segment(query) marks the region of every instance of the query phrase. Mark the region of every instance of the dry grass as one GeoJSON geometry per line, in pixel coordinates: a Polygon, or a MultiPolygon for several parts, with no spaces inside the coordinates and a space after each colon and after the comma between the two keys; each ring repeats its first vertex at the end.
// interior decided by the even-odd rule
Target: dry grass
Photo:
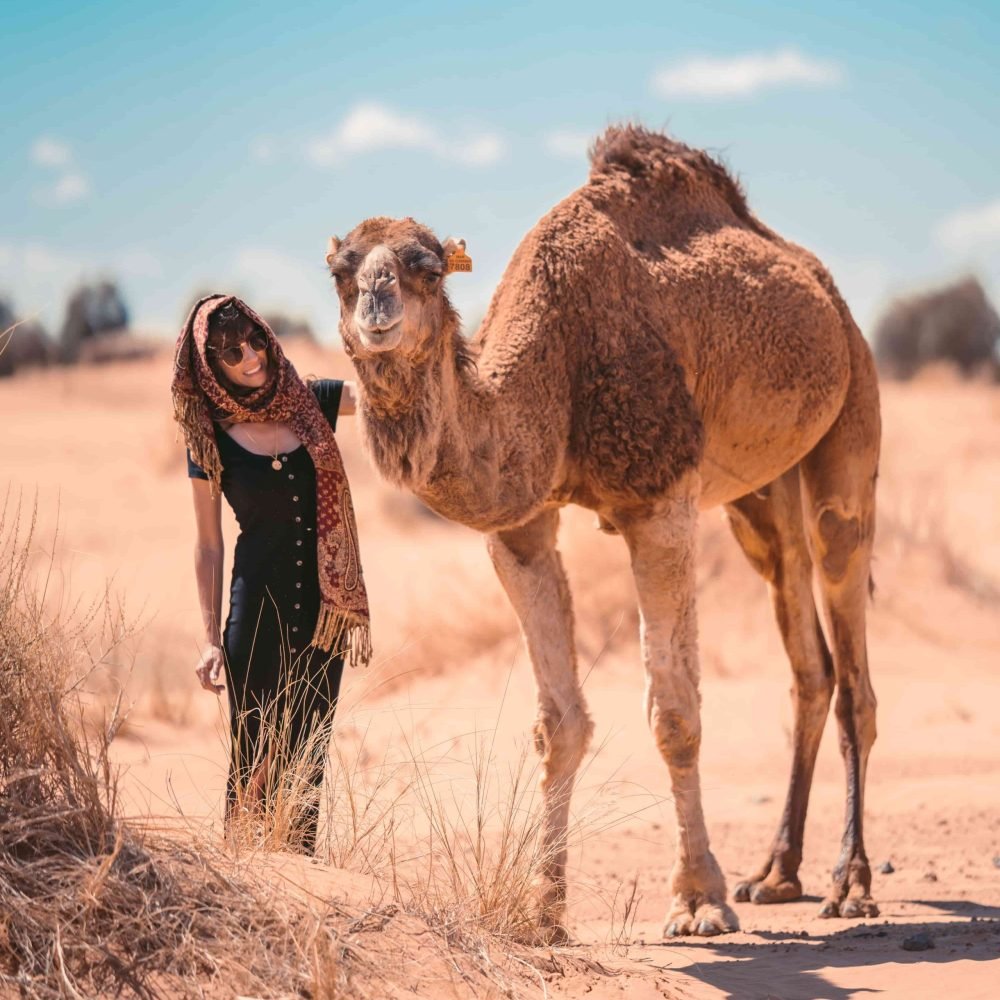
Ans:
{"type": "MultiPolygon", "coordinates": [[[[391,923],[399,908],[358,915],[341,906],[280,891],[253,873],[261,847],[276,848],[294,831],[287,823],[272,823],[268,841],[256,841],[236,860],[209,844],[167,836],[123,821],[117,809],[117,778],[107,750],[122,719],[116,704],[98,727],[85,725],[85,683],[129,635],[125,617],[102,602],[73,616],[46,616],[45,584],[28,577],[32,525],[20,532],[20,511],[7,504],[0,515],[0,792],[0,986],[36,998],[118,995],[315,997],[396,995],[403,962],[373,963],[359,943],[391,923]]],[[[521,994],[524,976],[505,972],[489,952],[488,942],[443,928],[436,910],[429,921],[420,917],[422,900],[401,890],[401,898],[414,917],[391,947],[400,956],[431,932],[435,953],[460,980],[488,993],[521,994]]],[[[333,801],[347,793],[346,823],[328,825],[338,859],[382,869],[397,821],[391,796],[385,808],[369,786],[354,779],[350,788],[331,782],[333,801]]],[[[294,807],[304,793],[293,762],[277,801],[294,807]]],[[[517,961],[501,949],[497,956],[508,964],[517,961]]],[[[492,880],[499,887],[504,868],[492,880]]],[[[375,793],[387,786],[376,779],[375,793]]]]}
{"type": "Polygon", "coordinates": [[[224,872],[207,853],[173,841],[147,839],[117,816],[116,775],[107,751],[122,717],[114,709],[97,730],[84,725],[84,683],[129,633],[123,617],[102,603],[70,615],[46,616],[44,582],[38,588],[27,572],[33,522],[21,532],[19,511],[8,502],[0,516],[0,671],[0,983],[32,997],[91,997],[125,990],[137,996],[192,995],[194,983],[245,992],[266,989],[272,995],[328,992],[347,981],[349,961],[341,962],[325,984],[316,983],[316,966],[303,951],[303,935],[315,943],[324,934],[331,949],[337,936],[325,917],[263,896],[261,890],[224,872]]]}
{"type": "MultiPolygon", "coordinates": [[[[117,778],[108,749],[124,720],[118,698],[95,726],[94,700],[86,692],[107,690],[97,671],[116,673],[131,634],[125,615],[104,599],[92,606],[46,613],[46,585],[30,575],[31,526],[19,534],[20,512],[7,506],[0,517],[0,668],[0,985],[33,997],[160,996],[389,996],[420,981],[421,966],[435,961],[472,991],[513,996],[537,993],[538,976],[521,944],[533,941],[535,888],[549,860],[541,844],[536,765],[526,749],[508,772],[497,769],[490,735],[477,736],[467,759],[421,749],[403,740],[395,760],[371,761],[362,743],[357,753],[335,752],[324,788],[325,817],[319,854],[334,864],[372,877],[372,903],[361,912],[306,894],[280,891],[262,863],[296,842],[302,806],[315,794],[310,777],[316,746],[261,761],[268,774],[267,808],[247,799],[224,849],[185,832],[169,836],[136,819],[125,823],[117,808],[117,778]]],[[[273,746],[289,718],[274,718],[273,746]]],[[[310,739],[326,743],[330,732],[316,729],[310,739]]]]}

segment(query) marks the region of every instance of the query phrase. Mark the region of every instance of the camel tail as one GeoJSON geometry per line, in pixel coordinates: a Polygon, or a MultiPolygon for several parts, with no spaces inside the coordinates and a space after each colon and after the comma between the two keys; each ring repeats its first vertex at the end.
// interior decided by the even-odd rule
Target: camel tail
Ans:
{"type": "Polygon", "coordinates": [[[680,166],[698,175],[720,193],[738,217],[753,225],[757,221],[750,211],[742,188],[722,164],[701,150],[690,147],[665,135],[631,123],[610,126],[602,135],[596,138],[590,149],[591,180],[622,171],[637,179],[648,178],[655,182],[661,180],[672,183],[680,166]]]}

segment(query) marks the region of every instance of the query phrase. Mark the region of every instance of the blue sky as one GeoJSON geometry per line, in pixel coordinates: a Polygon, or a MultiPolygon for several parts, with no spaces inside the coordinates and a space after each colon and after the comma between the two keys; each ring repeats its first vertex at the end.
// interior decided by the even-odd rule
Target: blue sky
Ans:
{"type": "Polygon", "coordinates": [[[58,327],[66,292],[79,278],[110,274],[120,279],[138,326],[174,333],[190,298],[198,289],[237,289],[259,308],[279,307],[307,317],[332,336],[338,309],[322,265],[326,238],[374,214],[413,215],[438,232],[466,237],[476,271],[450,279],[453,298],[469,320],[479,316],[517,242],[546,210],[586,179],[585,142],[611,121],[632,118],[722,155],[743,181],[754,209],[768,224],[821,254],[866,328],[889,296],[971,270],[1000,298],[1000,119],[998,112],[1000,23],[993,3],[646,3],[437,3],[429,6],[358,3],[38,3],[4,4],[0,119],[6,152],[0,163],[0,287],[19,309],[58,327]]]}

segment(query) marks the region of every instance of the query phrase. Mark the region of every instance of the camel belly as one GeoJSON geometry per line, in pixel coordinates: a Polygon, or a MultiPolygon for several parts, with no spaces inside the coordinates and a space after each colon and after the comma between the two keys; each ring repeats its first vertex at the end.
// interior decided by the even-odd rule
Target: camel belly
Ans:
{"type": "Polygon", "coordinates": [[[784,287],[784,295],[770,297],[753,309],[753,322],[747,322],[747,310],[717,333],[706,329],[689,357],[688,383],[704,427],[704,450],[700,468],[703,485],[701,506],[705,508],[731,501],[772,481],[803,458],[816,445],[837,418],[845,399],[850,377],[848,333],[832,304],[820,304],[810,295],[809,310],[794,309],[796,288],[784,287]]]}
{"type": "Polygon", "coordinates": [[[849,365],[845,343],[843,356],[836,350],[828,351],[829,366],[824,378],[815,377],[807,388],[777,390],[749,364],[745,375],[730,382],[722,393],[694,393],[705,431],[703,456],[699,466],[702,482],[701,509],[729,502],[769,483],[800,461],[819,441],[836,420],[845,399],[849,378],[849,365]]]}

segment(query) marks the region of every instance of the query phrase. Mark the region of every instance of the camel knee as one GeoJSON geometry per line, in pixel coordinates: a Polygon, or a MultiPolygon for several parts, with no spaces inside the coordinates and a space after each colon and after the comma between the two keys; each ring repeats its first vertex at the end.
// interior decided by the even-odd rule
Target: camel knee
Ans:
{"type": "Polygon", "coordinates": [[[674,706],[663,706],[655,700],[651,704],[649,713],[650,725],[658,748],[664,759],[671,768],[686,769],[697,763],[701,738],[700,714],[696,711],[683,711],[674,706]]]}
{"type": "Polygon", "coordinates": [[[536,751],[542,759],[545,782],[564,780],[574,775],[582,760],[590,741],[593,724],[583,703],[575,703],[562,710],[552,703],[541,705],[534,729],[534,742],[536,751]]]}

